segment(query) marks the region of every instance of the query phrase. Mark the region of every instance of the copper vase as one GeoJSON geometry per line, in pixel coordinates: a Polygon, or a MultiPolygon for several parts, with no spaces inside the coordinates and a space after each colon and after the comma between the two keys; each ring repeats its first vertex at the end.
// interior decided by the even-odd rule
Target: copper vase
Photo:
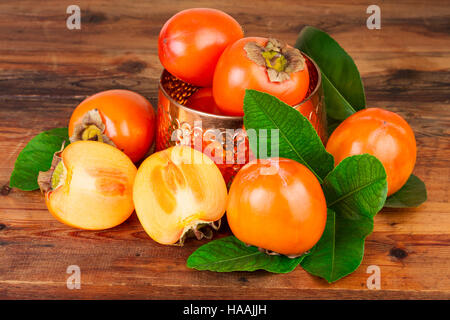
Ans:
{"type": "MultiPolygon", "coordinates": [[[[214,155],[213,159],[221,171],[227,183],[229,183],[241,167],[250,160],[252,156],[243,125],[243,117],[211,114],[189,108],[184,105],[192,94],[196,92],[199,88],[180,80],[164,70],[161,76],[159,84],[156,147],[157,151],[176,145],[188,145],[205,152],[208,148],[208,155],[214,155]],[[217,151],[222,151],[218,157],[217,151]]],[[[324,144],[327,138],[326,129],[326,117],[321,77],[318,66],[310,58],[305,55],[310,77],[310,86],[306,97],[300,104],[292,106],[310,120],[324,144]]]]}

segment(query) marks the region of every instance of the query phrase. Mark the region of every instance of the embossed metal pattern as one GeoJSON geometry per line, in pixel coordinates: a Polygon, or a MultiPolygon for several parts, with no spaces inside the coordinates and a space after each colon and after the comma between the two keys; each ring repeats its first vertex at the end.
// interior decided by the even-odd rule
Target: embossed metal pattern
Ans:
{"type": "MultiPolygon", "coordinates": [[[[248,142],[243,125],[243,117],[214,115],[194,110],[184,106],[190,96],[197,91],[198,87],[193,86],[178,79],[165,70],[161,76],[159,87],[157,125],[156,147],[157,151],[176,145],[188,145],[204,152],[214,160],[224,176],[226,182],[229,183],[242,166],[252,158],[248,142]]],[[[293,107],[310,120],[324,143],[327,139],[326,128],[326,117],[320,73],[316,65],[307,56],[306,59],[310,72],[310,86],[306,100],[293,107]]]]}

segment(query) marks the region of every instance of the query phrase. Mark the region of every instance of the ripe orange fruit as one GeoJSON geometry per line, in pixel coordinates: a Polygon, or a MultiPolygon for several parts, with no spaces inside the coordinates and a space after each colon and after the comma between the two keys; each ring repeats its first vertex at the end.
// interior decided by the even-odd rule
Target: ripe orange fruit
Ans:
{"type": "Polygon", "coordinates": [[[346,119],[338,126],[329,138],[326,149],[334,156],[335,166],[346,157],[354,155],[368,153],[378,158],[382,163],[386,171],[388,186],[388,196],[393,194],[399,190],[406,182],[411,174],[415,165],[416,157],[416,142],[413,131],[407,122],[399,114],[378,108],[369,108],[357,112],[346,119]]]}
{"type": "Polygon", "coordinates": [[[215,103],[212,93],[212,88],[201,88],[191,96],[189,97],[186,103],[186,106],[192,109],[203,112],[217,115],[221,115],[220,111],[215,103]]]}
{"type": "Polygon", "coordinates": [[[190,232],[197,233],[199,227],[219,220],[225,212],[227,193],[225,182],[219,170],[212,160],[201,152],[185,146],[176,146],[153,154],[142,163],[137,173],[133,191],[133,198],[137,215],[147,234],[155,241],[162,244],[175,244],[190,232]]]}
{"type": "Polygon", "coordinates": [[[304,58],[299,50],[273,39],[254,37],[248,37],[239,40],[228,46],[220,57],[214,73],[213,84],[213,96],[216,103],[221,112],[226,115],[243,116],[243,102],[246,89],[252,89],[272,94],[284,102],[292,106],[301,102],[306,96],[309,86],[309,72],[304,58]]]}
{"type": "Polygon", "coordinates": [[[69,124],[69,134],[72,142],[78,140],[92,140],[104,142],[112,141],[112,144],[125,153],[133,162],[137,162],[145,156],[152,145],[154,140],[156,123],[155,117],[155,113],[152,106],[148,100],[139,94],[128,90],[109,90],[97,93],[87,98],[77,106],[72,115],[69,124]]]}
{"type": "Polygon", "coordinates": [[[158,52],[159,58],[163,66],[173,75],[186,82],[203,87],[211,87],[214,72],[218,59],[227,46],[239,39],[243,37],[243,32],[239,23],[229,15],[219,10],[207,8],[191,8],[177,13],[165,23],[160,32],[158,40],[158,52]]]}
{"type": "Polygon", "coordinates": [[[131,215],[134,209],[132,198],[132,189],[137,169],[128,157],[122,152],[116,148],[107,144],[94,141],[80,141],[69,144],[60,155],[61,160],[50,177],[53,186],[45,193],[46,204],[51,214],[59,221],[73,227],[90,230],[100,230],[109,228],[119,225],[131,215]]]}
{"type": "Polygon", "coordinates": [[[300,255],[313,247],[319,240],[324,230],[327,217],[327,209],[325,197],[318,181],[314,174],[303,165],[293,160],[281,158],[272,158],[263,160],[253,160],[242,168],[235,177],[230,188],[227,209],[227,217],[229,225],[234,235],[245,243],[286,255],[300,255]]]}

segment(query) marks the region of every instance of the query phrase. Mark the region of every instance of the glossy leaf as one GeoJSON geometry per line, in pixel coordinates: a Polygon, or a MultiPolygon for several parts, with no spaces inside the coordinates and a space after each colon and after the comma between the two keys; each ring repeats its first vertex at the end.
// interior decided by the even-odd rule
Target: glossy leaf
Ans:
{"type": "Polygon", "coordinates": [[[346,157],[325,179],[323,187],[329,209],[325,231],[312,253],[301,262],[302,267],[311,274],[324,278],[329,282],[333,282],[355,271],[359,266],[363,258],[365,238],[373,231],[373,218],[376,214],[382,208],[386,198],[387,190],[386,174],[383,166],[378,159],[368,154],[346,157]]]}
{"type": "Polygon", "coordinates": [[[404,186],[398,191],[392,195],[387,198],[384,206],[391,208],[406,208],[417,207],[427,200],[427,191],[424,183],[421,179],[416,176],[412,174],[409,178],[404,186]]]}
{"type": "Polygon", "coordinates": [[[295,258],[291,258],[281,255],[269,255],[260,251],[255,246],[248,246],[233,236],[229,236],[216,240],[214,240],[198,248],[187,260],[187,266],[194,269],[221,272],[246,271],[265,270],[274,273],[287,273],[292,271],[304,259],[305,255],[295,258]]]}
{"type": "Polygon", "coordinates": [[[32,139],[19,154],[16,160],[14,168],[10,178],[10,187],[12,187],[27,191],[39,189],[37,178],[40,171],[46,171],[50,169],[54,153],[61,149],[63,142],[67,145],[70,143],[67,128],[56,128],[39,134],[32,139]]]}
{"type": "Polygon", "coordinates": [[[269,131],[266,136],[264,133],[273,129],[278,130],[278,134],[279,144],[275,144],[278,148],[278,153],[280,157],[288,158],[296,161],[308,167],[318,178],[320,182],[333,169],[334,163],[332,155],[327,152],[311,123],[299,112],[275,97],[268,94],[252,90],[246,90],[244,101],[244,124],[248,134],[251,148],[258,158],[264,158],[270,154],[270,147],[272,143],[272,135],[269,131]],[[269,153],[260,153],[260,146],[268,146],[269,153]],[[251,129],[255,129],[256,136],[252,135],[251,129]]]}
{"type": "Polygon", "coordinates": [[[363,84],[358,70],[353,60],[337,42],[325,32],[310,26],[306,26],[301,31],[296,42],[295,47],[305,53],[314,60],[321,70],[323,88],[327,113],[328,117],[341,121],[357,111],[365,108],[366,102],[363,84]]]}
{"type": "Polygon", "coordinates": [[[327,202],[327,206],[335,211],[338,215],[343,215],[350,219],[358,219],[362,215],[372,217],[382,208],[386,198],[387,190],[386,172],[381,162],[374,156],[366,154],[348,157],[341,161],[331,173],[326,178],[323,185],[323,188],[327,202]]]}

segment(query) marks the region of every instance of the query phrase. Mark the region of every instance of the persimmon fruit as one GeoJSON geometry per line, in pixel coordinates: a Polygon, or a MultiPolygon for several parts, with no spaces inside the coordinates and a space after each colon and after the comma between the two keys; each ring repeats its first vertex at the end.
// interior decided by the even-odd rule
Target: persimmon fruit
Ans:
{"type": "Polygon", "coordinates": [[[237,238],[245,243],[278,253],[290,256],[298,256],[312,248],[320,238],[324,230],[327,217],[327,209],[325,197],[319,182],[313,173],[303,165],[293,160],[282,158],[271,158],[254,160],[245,165],[237,174],[231,185],[227,207],[227,220],[232,232],[237,238]]]}
{"type": "Polygon", "coordinates": [[[100,92],[87,98],[78,105],[72,114],[69,124],[69,134],[71,142],[82,140],[93,140],[107,143],[115,146],[126,154],[133,162],[137,162],[143,158],[148,152],[154,141],[155,134],[156,120],[155,113],[152,106],[148,100],[141,95],[132,91],[126,90],[118,89],[100,92]]]}
{"type": "Polygon", "coordinates": [[[388,196],[393,194],[401,188],[406,182],[410,176],[414,168],[416,159],[416,142],[413,130],[405,120],[398,114],[378,108],[369,108],[357,112],[349,117],[340,124],[331,135],[327,143],[326,149],[334,156],[335,166],[346,157],[354,155],[368,153],[378,158],[382,163],[386,171],[388,187],[388,196]]]}
{"type": "Polygon", "coordinates": [[[221,219],[225,211],[227,196],[227,189],[221,173],[212,160],[201,152],[186,146],[175,146],[153,154],[145,160],[138,169],[133,190],[133,198],[137,215],[144,229],[151,238],[161,244],[182,244],[185,238],[191,234],[200,238],[209,234],[202,233],[202,228],[208,231],[213,231],[207,226],[217,227],[215,222],[221,219]]]}
{"type": "Polygon", "coordinates": [[[241,27],[237,21],[227,14],[219,10],[206,8],[191,8],[180,12],[176,14],[165,23],[160,32],[158,42],[158,52],[159,58],[163,66],[173,75],[184,81],[200,87],[211,87],[215,68],[220,56],[227,46],[239,39],[243,37],[243,32],[241,27]]]}
{"type": "Polygon", "coordinates": [[[305,59],[299,50],[277,40],[258,37],[247,37],[237,41],[225,49],[218,62],[214,73],[213,84],[213,97],[220,110],[227,115],[240,116],[244,115],[243,106],[243,101],[246,89],[252,89],[268,93],[275,96],[284,102],[292,106],[301,102],[307,94],[309,86],[309,74],[305,59]]]}
{"type": "Polygon", "coordinates": [[[317,128],[320,124],[317,123],[318,119],[316,107],[315,106],[311,100],[309,100],[296,107],[296,111],[297,110],[304,116],[308,119],[316,129],[316,131],[319,129],[317,128]]]}
{"type": "Polygon", "coordinates": [[[137,169],[130,159],[122,152],[116,148],[107,144],[94,141],[77,141],[67,146],[63,151],[56,154],[50,172],[40,173],[39,177],[41,189],[45,192],[45,198],[48,209],[55,218],[65,224],[77,228],[89,230],[100,230],[114,227],[125,221],[132,213],[134,209],[132,197],[132,189],[137,169]]]}
{"type": "Polygon", "coordinates": [[[193,95],[189,97],[186,103],[186,106],[192,109],[210,114],[221,115],[221,112],[217,106],[214,100],[212,93],[212,88],[201,88],[196,91],[193,95]]]}

